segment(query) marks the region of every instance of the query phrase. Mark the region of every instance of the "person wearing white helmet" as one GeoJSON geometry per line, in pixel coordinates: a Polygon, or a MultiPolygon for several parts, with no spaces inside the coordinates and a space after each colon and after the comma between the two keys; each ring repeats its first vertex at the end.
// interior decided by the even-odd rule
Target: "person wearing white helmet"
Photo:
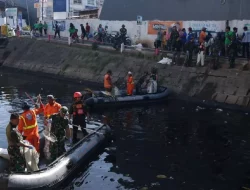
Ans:
{"type": "Polygon", "coordinates": [[[127,85],[127,95],[129,96],[133,95],[134,86],[134,82],[133,78],[132,73],[131,71],[128,72],[127,85]]]}

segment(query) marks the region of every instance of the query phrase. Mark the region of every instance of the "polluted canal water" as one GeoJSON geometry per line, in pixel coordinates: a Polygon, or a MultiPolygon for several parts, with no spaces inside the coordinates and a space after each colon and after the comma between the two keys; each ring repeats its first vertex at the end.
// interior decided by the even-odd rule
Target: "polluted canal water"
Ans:
{"type": "MultiPolygon", "coordinates": [[[[96,118],[103,114],[109,117],[116,140],[102,149],[87,164],[83,165],[71,180],[62,185],[61,189],[110,190],[116,189],[157,190],[237,190],[250,189],[250,119],[247,112],[240,112],[230,111],[223,108],[212,108],[181,100],[174,99],[155,105],[143,105],[139,107],[124,108],[111,110],[107,108],[92,114],[96,118]]],[[[7,147],[5,132],[9,119],[9,112],[14,111],[21,112],[20,105],[23,100],[30,101],[25,95],[25,91],[33,97],[40,93],[43,98],[48,94],[54,94],[62,105],[70,105],[74,91],[80,91],[89,86],[75,84],[32,76],[24,76],[12,73],[1,73],[0,83],[0,112],[1,116],[0,125],[0,147],[7,147]]],[[[39,125],[42,129],[42,118],[39,118],[39,125]]]]}

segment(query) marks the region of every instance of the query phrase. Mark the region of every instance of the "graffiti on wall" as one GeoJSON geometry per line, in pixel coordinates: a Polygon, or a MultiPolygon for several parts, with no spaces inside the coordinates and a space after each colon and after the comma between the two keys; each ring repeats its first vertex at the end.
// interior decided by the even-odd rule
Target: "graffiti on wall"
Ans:
{"type": "Polygon", "coordinates": [[[167,31],[168,33],[171,32],[172,27],[175,26],[178,28],[182,28],[183,26],[183,22],[181,21],[149,21],[148,24],[148,34],[151,35],[156,35],[158,30],[161,29],[163,31],[167,31]]]}
{"type": "Polygon", "coordinates": [[[225,21],[185,21],[184,23],[184,27],[186,28],[191,27],[194,31],[198,31],[202,29],[204,27],[208,28],[207,29],[207,31],[214,32],[219,32],[223,30],[225,30],[226,25],[225,21]]]}

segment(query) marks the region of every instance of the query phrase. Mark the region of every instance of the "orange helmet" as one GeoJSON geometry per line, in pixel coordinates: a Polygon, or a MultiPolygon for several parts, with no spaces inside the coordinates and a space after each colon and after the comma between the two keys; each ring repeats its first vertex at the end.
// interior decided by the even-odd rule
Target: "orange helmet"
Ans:
{"type": "Polygon", "coordinates": [[[81,92],[75,92],[74,94],[74,98],[81,98],[82,96],[81,92]]]}

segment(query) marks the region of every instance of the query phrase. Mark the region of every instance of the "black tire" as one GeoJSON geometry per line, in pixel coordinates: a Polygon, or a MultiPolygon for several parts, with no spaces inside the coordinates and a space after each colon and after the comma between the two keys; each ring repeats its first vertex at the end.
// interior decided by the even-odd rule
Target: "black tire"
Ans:
{"type": "Polygon", "coordinates": [[[132,44],[130,39],[126,39],[126,44],[127,46],[131,46],[131,44],[132,44]]]}

